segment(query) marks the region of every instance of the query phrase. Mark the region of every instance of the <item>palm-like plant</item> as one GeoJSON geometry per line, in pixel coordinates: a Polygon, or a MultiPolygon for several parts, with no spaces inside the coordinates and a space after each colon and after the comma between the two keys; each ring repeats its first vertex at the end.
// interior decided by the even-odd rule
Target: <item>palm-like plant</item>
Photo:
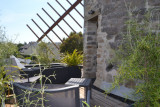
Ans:
{"type": "Polygon", "coordinates": [[[67,64],[69,66],[76,66],[83,63],[83,55],[77,52],[76,48],[71,55],[70,53],[69,55],[68,51],[67,53],[63,59],[62,58],[62,62],[67,64]]]}

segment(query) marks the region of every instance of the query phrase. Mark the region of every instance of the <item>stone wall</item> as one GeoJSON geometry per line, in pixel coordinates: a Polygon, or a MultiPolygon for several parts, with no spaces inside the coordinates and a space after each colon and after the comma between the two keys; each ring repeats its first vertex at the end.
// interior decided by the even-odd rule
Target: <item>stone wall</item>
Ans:
{"type": "Polygon", "coordinates": [[[84,55],[85,55],[84,60],[84,64],[85,68],[84,66],[84,71],[87,71],[85,72],[84,72],[83,77],[87,77],[94,78],[96,76],[94,72],[96,72],[97,67],[96,64],[97,54],[96,56],[97,50],[97,41],[96,43],[97,39],[96,35],[97,31],[96,33],[97,26],[96,25],[97,23],[93,21],[88,22],[90,21],[87,22],[85,24],[86,28],[86,32],[85,35],[84,40],[86,44],[84,44],[84,55]]]}
{"type": "MultiPolygon", "coordinates": [[[[84,52],[85,56],[84,61],[84,72],[83,77],[90,78],[96,78],[94,85],[99,88],[103,90],[105,90],[108,85],[109,84],[113,82],[114,78],[114,77],[117,73],[117,69],[116,64],[112,63],[109,62],[115,57],[115,52],[121,42],[122,38],[122,34],[126,33],[126,26],[125,22],[129,19],[128,12],[128,10],[131,11],[141,20],[146,11],[149,10],[153,11],[153,15],[151,19],[153,20],[153,26],[155,23],[155,25],[160,22],[158,18],[156,17],[160,17],[160,0],[85,0],[84,3],[85,10],[84,11],[85,20],[84,27],[84,52]]],[[[91,106],[96,106],[94,105],[105,107],[116,107],[118,106],[123,107],[127,106],[126,104],[119,101],[113,98],[109,97],[105,97],[105,95],[93,89],[92,88],[92,93],[91,106]]],[[[126,96],[126,91],[136,85],[137,84],[133,81],[128,81],[124,86],[126,90],[124,92],[124,88],[121,89],[121,92],[117,91],[119,93],[117,94],[113,93],[118,96],[125,97],[120,95],[123,91],[126,96]]]]}
{"type": "Polygon", "coordinates": [[[139,19],[143,18],[145,11],[151,8],[159,8],[160,4],[160,0],[84,0],[84,6],[85,8],[84,13],[85,17],[84,32],[84,51],[85,55],[84,66],[84,75],[82,76],[89,78],[95,78],[96,76],[96,80],[94,84],[99,87],[101,87],[101,83],[103,82],[107,82],[111,83],[112,82],[117,71],[116,72],[116,67],[115,65],[110,63],[110,61],[114,56],[115,51],[116,51],[118,46],[121,42],[122,36],[122,34],[126,32],[126,27],[125,22],[129,19],[127,10],[129,10],[135,13],[135,14],[139,14],[139,19]]]}

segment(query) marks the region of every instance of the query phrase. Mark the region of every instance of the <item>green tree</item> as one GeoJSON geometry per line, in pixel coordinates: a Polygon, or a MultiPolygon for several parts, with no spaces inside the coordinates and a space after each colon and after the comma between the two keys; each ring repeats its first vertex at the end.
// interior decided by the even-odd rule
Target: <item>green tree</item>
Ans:
{"type": "Polygon", "coordinates": [[[19,51],[21,47],[25,45],[21,43],[18,43],[17,45],[19,51]]]}
{"type": "Polygon", "coordinates": [[[63,42],[60,46],[60,52],[62,53],[66,53],[66,52],[70,53],[74,53],[72,52],[76,49],[78,52],[82,52],[83,50],[83,39],[82,34],[80,31],[79,33],[71,32],[68,38],[67,39],[63,39],[63,42]]]}
{"type": "Polygon", "coordinates": [[[52,61],[52,60],[54,56],[53,54],[52,56],[51,50],[48,48],[47,43],[43,42],[40,42],[38,45],[37,54],[38,52],[38,62],[42,63],[40,64],[44,64],[48,66],[49,66],[52,61]]]}
{"type": "Polygon", "coordinates": [[[6,35],[5,31],[1,26],[0,28],[0,67],[4,66],[5,65],[6,65],[5,59],[10,57],[10,55],[15,55],[13,54],[17,53],[18,49],[16,45],[17,44],[15,44],[10,40],[6,37],[6,35]]]}

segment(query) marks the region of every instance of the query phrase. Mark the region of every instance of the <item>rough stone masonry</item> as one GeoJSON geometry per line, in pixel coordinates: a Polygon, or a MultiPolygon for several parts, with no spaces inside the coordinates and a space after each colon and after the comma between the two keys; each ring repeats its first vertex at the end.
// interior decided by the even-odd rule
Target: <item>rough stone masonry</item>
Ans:
{"type": "MultiPolygon", "coordinates": [[[[115,65],[110,63],[110,61],[114,56],[114,54],[117,48],[120,43],[122,38],[122,34],[126,32],[126,27],[125,22],[129,19],[128,14],[128,10],[135,12],[135,13],[138,12],[139,16],[139,18],[144,18],[142,17],[145,12],[146,11],[150,9],[160,9],[160,0],[84,0],[84,14],[85,18],[84,27],[84,52],[85,56],[84,65],[84,72],[83,77],[92,78],[96,78],[94,85],[102,89],[102,83],[107,82],[111,83],[112,82],[117,71],[116,72],[116,67],[115,65]]],[[[132,82],[125,85],[125,86],[129,87],[135,83],[132,82]]]]}

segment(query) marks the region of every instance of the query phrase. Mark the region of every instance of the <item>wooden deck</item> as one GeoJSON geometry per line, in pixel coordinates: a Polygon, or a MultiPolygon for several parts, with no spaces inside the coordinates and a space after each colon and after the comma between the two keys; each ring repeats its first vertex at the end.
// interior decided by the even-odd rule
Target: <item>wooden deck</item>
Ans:
{"type": "Polygon", "coordinates": [[[106,96],[105,94],[98,91],[94,89],[92,89],[92,94],[90,102],[91,103],[91,107],[96,107],[94,106],[99,107],[127,107],[128,105],[127,104],[113,98],[109,96],[106,96]]]}
{"type": "Polygon", "coordinates": [[[20,107],[13,104],[6,104],[5,107],[20,107]]]}
{"type": "Polygon", "coordinates": [[[17,107],[15,103],[15,100],[12,93],[11,95],[7,96],[7,99],[5,103],[6,103],[5,106],[6,107],[17,107]]]}

